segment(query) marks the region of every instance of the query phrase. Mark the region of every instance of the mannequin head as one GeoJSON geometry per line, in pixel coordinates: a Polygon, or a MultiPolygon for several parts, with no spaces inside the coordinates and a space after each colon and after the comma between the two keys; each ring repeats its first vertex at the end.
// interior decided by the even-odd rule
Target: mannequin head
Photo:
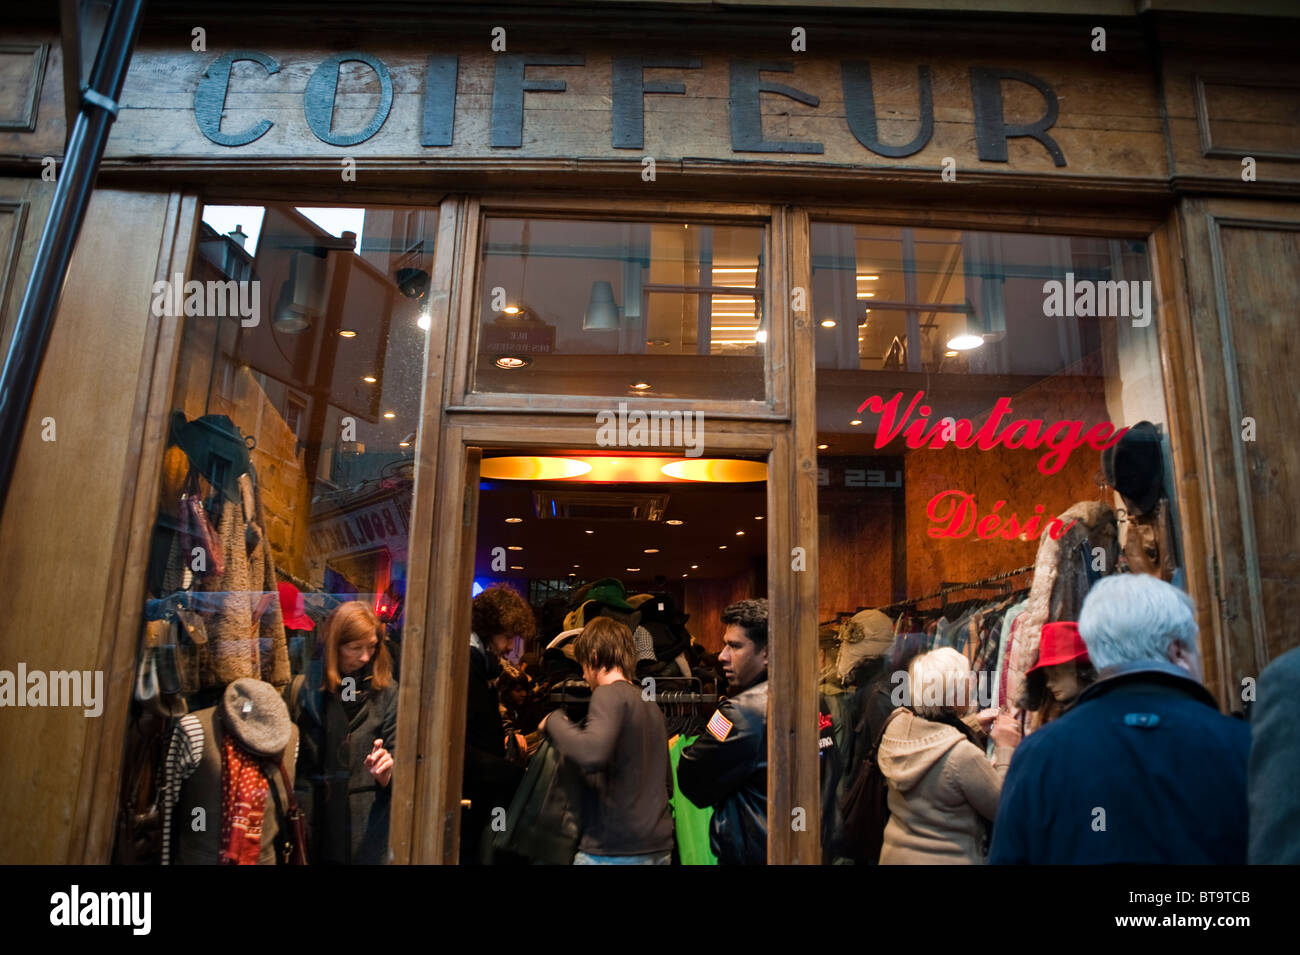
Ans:
{"type": "Polygon", "coordinates": [[[392,663],[384,642],[385,630],[372,609],[361,601],[352,601],[340,605],[331,615],[326,624],[324,648],[325,675],[323,689],[333,692],[339,688],[343,678],[358,673],[368,664],[372,664],[371,688],[381,689],[392,683],[392,663]]]}

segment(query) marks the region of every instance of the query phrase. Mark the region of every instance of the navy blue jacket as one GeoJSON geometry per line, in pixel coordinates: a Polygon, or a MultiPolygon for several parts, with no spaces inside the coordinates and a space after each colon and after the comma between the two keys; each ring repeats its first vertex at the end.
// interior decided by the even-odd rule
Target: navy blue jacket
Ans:
{"type": "Polygon", "coordinates": [[[1145,661],[1106,669],[1062,717],[1024,739],[1014,755],[1001,794],[989,859],[991,864],[1245,864],[1247,840],[1246,778],[1251,733],[1247,723],[1220,714],[1207,690],[1171,663],[1145,661]]]}

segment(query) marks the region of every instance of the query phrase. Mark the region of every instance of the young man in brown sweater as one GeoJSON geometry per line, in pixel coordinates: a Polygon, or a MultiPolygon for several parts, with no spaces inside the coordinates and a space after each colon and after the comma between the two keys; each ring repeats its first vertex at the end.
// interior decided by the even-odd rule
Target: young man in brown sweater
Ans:
{"type": "Polygon", "coordinates": [[[671,864],[673,832],[669,803],[672,787],[665,720],[657,704],[647,699],[626,674],[635,674],[636,651],[631,631],[623,623],[599,616],[588,624],[574,642],[575,657],[593,691],[585,724],[575,725],[560,711],[552,712],[541,724],[562,756],[572,760],[586,774],[582,803],[582,834],[574,864],[671,864]]]}

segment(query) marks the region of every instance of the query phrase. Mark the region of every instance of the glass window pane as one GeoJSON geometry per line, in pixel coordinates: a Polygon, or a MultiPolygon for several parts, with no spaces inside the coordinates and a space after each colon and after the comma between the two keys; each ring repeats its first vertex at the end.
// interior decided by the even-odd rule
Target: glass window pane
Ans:
{"type": "Polygon", "coordinates": [[[664,397],[762,400],[765,396],[764,352],[767,330],[763,307],[764,228],[683,222],[640,223],[490,217],[485,223],[479,299],[480,309],[474,390],[483,392],[609,395],[649,394],[664,397]]]}
{"type": "MultiPolygon", "coordinates": [[[[846,710],[850,729],[867,708],[867,729],[873,739],[892,706],[871,707],[877,689],[896,690],[912,654],[947,647],[963,655],[976,678],[974,696],[952,703],[952,715],[970,716],[964,705],[1025,709],[1030,731],[1057,717],[1069,698],[1057,698],[1027,672],[1038,655],[1038,637],[1045,622],[1077,620],[1084,593],[1099,576],[1131,570],[1181,582],[1165,406],[1146,246],[1139,240],[815,222],[811,236],[816,347],[819,487],[819,575],[823,697],[846,710]],[[1028,588],[1037,581],[1051,593],[1046,619],[1025,617],[1028,588]],[[1013,655],[1005,654],[1017,619],[1025,641],[1013,655]]],[[[853,855],[827,831],[831,854],[853,855]]]]}
{"type": "Polygon", "coordinates": [[[364,782],[386,787],[391,778],[371,777],[364,764],[377,738],[396,761],[396,680],[400,678],[414,468],[428,323],[426,308],[437,214],[433,209],[208,206],[203,212],[197,253],[183,288],[166,288],[160,307],[182,317],[181,351],[147,584],[146,625],[139,666],[151,691],[141,710],[186,716],[172,741],[180,766],[164,780],[175,807],[165,852],[172,862],[275,862],[284,794],[267,795],[261,844],[221,842],[235,809],[221,800],[223,772],[255,772],[265,757],[282,752],[309,824],[310,862],[386,862],[389,801],[364,782]],[[283,691],[291,703],[288,722],[276,703],[283,691]],[[190,825],[196,808],[205,809],[205,827],[190,825]]]}

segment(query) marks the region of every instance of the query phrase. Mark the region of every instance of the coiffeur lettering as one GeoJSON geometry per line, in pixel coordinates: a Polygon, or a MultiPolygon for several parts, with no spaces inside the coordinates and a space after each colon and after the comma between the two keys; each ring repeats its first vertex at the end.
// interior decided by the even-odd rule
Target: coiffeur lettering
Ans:
{"type": "MultiPolygon", "coordinates": [[[[931,422],[932,406],[921,403],[926,393],[918,390],[901,416],[902,391],[887,400],[875,395],[861,403],[857,412],[870,411],[881,416],[874,447],[882,449],[902,434],[909,449],[943,448],[950,442],[963,450],[975,447],[987,451],[1000,446],[1011,449],[1051,449],[1036,462],[1040,472],[1046,475],[1057,474],[1066,464],[1071,454],[1084,446],[1100,451],[1117,444],[1129,428],[1116,429],[1109,423],[1100,423],[1086,430],[1083,420],[1062,420],[1045,427],[1043,419],[1015,419],[1002,423],[1012,411],[1010,398],[999,397],[985,423],[977,429],[970,419],[944,418],[931,422]]],[[[999,499],[988,514],[981,518],[973,495],[955,488],[937,494],[927,503],[926,514],[935,525],[927,531],[934,538],[963,538],[974,532],[978,539],[1034,540],[1042,531],[1046,508],[1037,504],[1030,519],[1022,521],[1015,512],[998,513],[1007,502],[999,499]]],[[[1052,517],[1046,522],[1050,538],[1059,540],[1072,526],[1052,517]]]]}

